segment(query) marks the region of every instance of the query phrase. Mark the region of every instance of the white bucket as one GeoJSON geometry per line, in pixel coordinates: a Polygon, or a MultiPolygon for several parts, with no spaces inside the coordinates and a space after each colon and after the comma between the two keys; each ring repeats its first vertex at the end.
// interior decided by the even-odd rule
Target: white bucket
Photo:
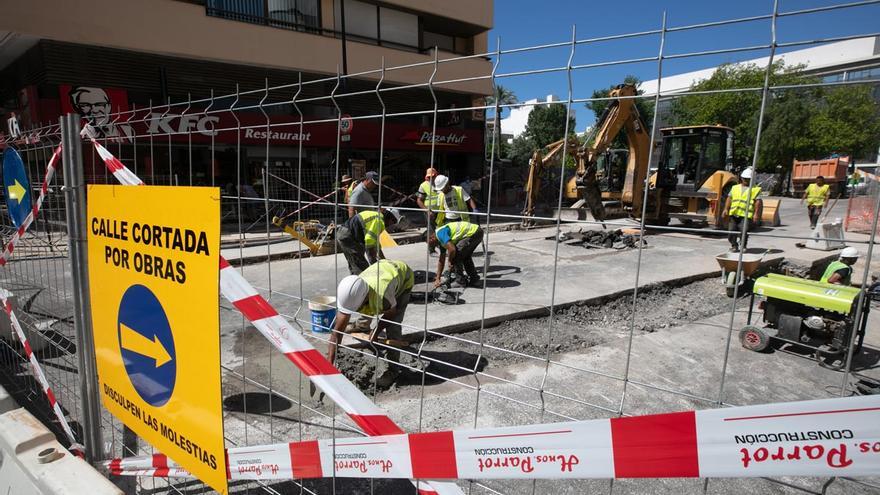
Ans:
{"type": "Polygon", "coordinates": [[[333,296],[317,296],[310,299],[309,306],[311,313],[312,332],[317,333],[330,333],[336,316],[336,298],[333,296]]]}

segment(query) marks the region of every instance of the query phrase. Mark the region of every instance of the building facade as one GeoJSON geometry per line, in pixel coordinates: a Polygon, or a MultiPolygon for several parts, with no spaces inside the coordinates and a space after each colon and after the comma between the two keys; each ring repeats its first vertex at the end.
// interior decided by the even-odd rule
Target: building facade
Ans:
{"type": "MultiPolygon", "coordinates": [[[[305,180],[313,179],[315,192],[325,192],[335,181],[335,160],[339,146],[340,172],[358,175],[378,167],[381,153],[384,174],[393,176],[396,187],[409,189],[431,163],[455,177],[479,177],[484,162],[484,112],[451,110],[479,105],[491,91],[490,80],[442,83],[491,73],[491,63],[482,56],[440,64],[434,79],[439,116],[433,133],[434,96],[424,86],[433,72],[434,46],[440,59],[485,53],[493,6],[491,0],[449,0],[441,4],[427,0],[388,0],[380,2],[353,0],[95,0],[86,4],[55,0],[35,0],[10,4],[11,11],[0,19],[0,108],[22,130],[55,121],[66,112],[79,112],[111,142],[111,148],[130,167],[158,183],[186,183],[237,186],[261,184],[259,171],[266,163],[273,174],[290,179],[301,161],[305,180]],[[348,117],[341,141],[337,136],[337,104],[348,117]],[[375,89],[381,76],[383,89],[398,88],[379,97],[366,91],[375,89]],[[387,114],[411,114],[386,118],[384,128],[380,117],[383,103],[387,114]],[[383,63],[387,67],[422,64],[406,69],[379,71],[383,63]],[[334,81],[338,72],[361,75],[334,81]],[[327,121],[299,126],[300,119],[327,121]]],[[[86,174],[103,175],[100,164],[90,163],[86,174]]]]}

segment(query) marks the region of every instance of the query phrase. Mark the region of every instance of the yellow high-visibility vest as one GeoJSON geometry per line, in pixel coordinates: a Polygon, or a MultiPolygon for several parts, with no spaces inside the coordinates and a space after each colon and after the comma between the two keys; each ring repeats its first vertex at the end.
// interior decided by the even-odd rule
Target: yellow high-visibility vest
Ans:
{"type": "Polygon", "coordinates": [[[385,296],[391,282],[397,278],[398,283],[395,297],[400,297],[406,290],[411,290],[414,285],[414,274],[411,268],[403,261],[389,260],[381,260],[369,267],[358,276],[365,281],[370,289],[367,300],[357,312],[372,316],[382,314],[385,296]]]}
{"type": "Polygon", "coordinates": [[[444,225],[446,216],[445,211],[453,211],[458,212],[459,220],[465,222],[469,222],[468,208],[463,197],[464,193],[462,188],[459,186],[451,186],[455,204],[450,207],[446,203],[446,197],[444,193],[438,193],[439,197],[439,205],[438,209],[442,211],[438,212],[436,224],[439,225],[444,225]]]}
{"type": "Polygon", "coordinates": [[[449,229],[450,233],[450,241],[454,245],[466,238],[473,236],[479,228],[478,225],[466,222],[452,222],[440,228],[449,229]]]}
{"type": "Polygon", "coordinates": [[[729,195],[731,201],[728,215],[736,217],[746,217],[746,211],[748,207],[748,218],[753,219],[755,212],[755,202],[761,191],[761,187],[757,186],[751,188],[751,190],[736,183],[730,190],[729,195]]]}
{"type": "Polygon", "coordinates": [[[806,189],[806,199],[808,206],[820,206],[824,205],[826,196],[830,188],[829,184],[825,184],[821,187],[814,183],[810,183],[806,189]]]}
{"type": "Polygon", "coordinates": [[[364,242],[365,247],[371,248],[376,246],[381,235],[385,228],[384,221],[381,214],[372,210],[366,210],[357,214],[360,218],[364,226],[365,235],[364,242]]]}
{"type": "Polygon", "coordinates": [[[426,207],[430,210],[435,210],[439,208],[440,202],[440,198],[442,194],[434,190],[432,185],[428,181],[424,181],[419,187],[419,192],[425,195],[424,202],[426,207]]]}

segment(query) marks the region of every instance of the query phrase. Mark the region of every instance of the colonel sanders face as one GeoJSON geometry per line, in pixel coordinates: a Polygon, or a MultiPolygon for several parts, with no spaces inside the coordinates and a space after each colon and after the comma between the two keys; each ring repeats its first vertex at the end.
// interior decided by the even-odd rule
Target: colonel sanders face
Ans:
{"type": "Polygon", "coordinates": [[[111,104],[110,99],[106,92],[100,88],[88,87],[83,87],[79,86],[72,89],[69,94],[72,106],[92,125],[99,128],[106,126],[110,123],[109,115],[111,111],[111,104]]]}

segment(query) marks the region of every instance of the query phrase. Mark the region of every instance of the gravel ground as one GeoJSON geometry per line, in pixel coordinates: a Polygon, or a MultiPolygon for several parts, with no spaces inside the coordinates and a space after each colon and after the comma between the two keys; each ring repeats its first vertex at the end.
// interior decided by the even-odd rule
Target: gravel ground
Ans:
{"type": "MultiPolygon", "coordinates": [[[[421,351],[421,361],[415,356],[419,351],[419,343],[415,343],[402,354],[401,361],[405,367],[394,384],[377,383],[379,390],[420,385],[422,378],[420,371],[422,365],[427,365],[427,372],[436,376],[426,376],[426,385],[440,384],[444,379],[456,378],[487,369],[506,366],[536,358],[545,359],[549,343],[551,356],[594,346],[628,334],[632,320],[633,302],[631,292],[586,304],[573,306],[559,311],[556,318],[545,317],[507,321],[495,327],[448,336],[430,336],[421,351]],[[481,333],[484,346],[481,351],[481,333]]],[[[638,311],[635,321],[636,334],[648,333],[688,323],[731,310],[731,299],[725,296],[723,288],[717,278],[713,277],[677,287],[662,284],[641,288],[638,297],[638,311]]],[[[377,360],[361,352],[372,353],[370,349],[357,350],[340,349],[336,364],[343,373],[365,391],[372,391],[374,377],[386,372],[387,362],[378,361],[380,373],[376,374],[377,360]]]]}

